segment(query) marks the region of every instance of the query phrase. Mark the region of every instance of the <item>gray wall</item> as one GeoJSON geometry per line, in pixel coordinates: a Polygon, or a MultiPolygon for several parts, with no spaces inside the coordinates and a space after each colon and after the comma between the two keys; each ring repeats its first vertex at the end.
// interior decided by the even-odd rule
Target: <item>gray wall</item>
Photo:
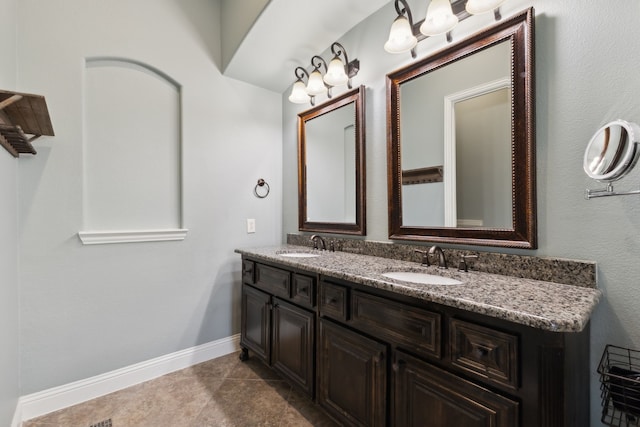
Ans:
{"type": "MultiPolygon", "coordinates": [[[[11,423],[19,395],[19,314],[18,307],[19,299],[18,262],[18,218],[17,213],[18,160],[14,159],[4,148],[0,148],[0,316],[0,385],[0,425],[7,426],[11,423]]],[[[13,18],[15,16],[16,0],[0,0],[0,16],[4,17],[0,30],[0,90],[15,90],[16,72],[15,57],[16,29],[13,18]]]]}
{"type": "MultiPolygon", "coordinates": [[[[591,182],[582,171],[582,154],[592,134],[607,121],[619,118],[640,122],[640,104],[637,99],[640,88],[636,53],[640,48],[639,1],[617,0],[607,3],[607,7],[578,0],[509,0],[502,8],[504,17],[530,6],[536,7],[536,46],[537,170],[539,249],[534,251],[511,251],[522,254],[591,260],[598,261],[598,285],[605,296],[593,315],[591,323],[591,398],[592,426],[600,425],[600,397],[596,367],[605,344],[611,343],[640,349],[640,264],[637,260],[640,250],[640,196],[630,196],[586,201],[583,196],[585,187],[598,187],[597,183],[591,182]]],[[[410,54],[396,56],[387,54],[382,47],[395,14],[391,3],[340,39],[351,57],[361,59],[361,70],[353,84],[367,84],[367,240],[387,241],[386,133],[385,116],[385,74],[411,62],[410,54]]],[[[284,232],[297,232],[296,157],[295,115],[300,107],[287,102],[288,91],[283,94],[284,176],[284,232]]],[[[454,41],[491,22],[491,16],[480,16],[464,21],[453,33],[454,41]]],[[[443,36],[420,42],[418,54],[421,59],[445,44],[443,36]]],[[[621,189],[637,188],[640,177],[640,167],[615,187],[621,189]]],[[[409,1],[415,16],[422,16],[427,2],[409,1]]]]}
{"type": "Polygon", "coordinates": [[[220,0],[221,6],[221,14],[222,48],[221,57],[222,69],[224,70],[231,60],[237,49],[242,42],[245,35],[266,6],[269,0],[245,0],[241,1],[233,0],[220,0]]]}
{"type": "MultiPolygon", "coordinates": [[[[207,0],[114,0],[106,3],[98,0],[22,0],[18,6],[18,88],[46,95],[56,136],[36,142],[38,156],[20,159],[19,186],[21,309],[21,394],[28,394],[89,377],[239,333],[240,256],[234,253],[235,247],[260,246],[281,242],[281,209],[281,113],[280,95],[222,76],[216,65],[220,63],[220,2],[207,0]],[[189,233],[184,241],[83,246],[76,235],[83,228],[84,144],[83,76],[85,57],[116,56],[144,62],[175,79],[182,86],[182,180],[183,222],[189,233]],[[258,179],[263,177],[272,188],[270,196],[258,200],[252,193],[258,179]],[[246,234],[246,218],[256,218],[257,233],[246,234]]],[[[146,172],[141,161],[140,173],[146,172]]]]}

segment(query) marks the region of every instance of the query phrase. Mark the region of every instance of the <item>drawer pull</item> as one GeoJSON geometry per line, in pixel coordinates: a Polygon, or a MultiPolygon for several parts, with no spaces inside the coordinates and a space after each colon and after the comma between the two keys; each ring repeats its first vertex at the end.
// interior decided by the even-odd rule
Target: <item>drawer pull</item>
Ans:
{"type": "Polygon", "coordinates": [[[336,298],[328,298],[325,300],[325,304],[330,305],[336,304],[338,302],[336,298]]]}
{"type": "Polygon", "coordinates": [[[485,358],[489,355],[490,351],[489,349],[482,347],[478,347],[480,346],[476,347],[475,348],[473,352],[475,356],[479,359],[481,359],[485,358]]]}
{"type": "Polygon", "coordinates": [[[400,359],[392,365],[392,370],[393,368],[394,372],[398,372],[402,369],[403,369],[407,362],[401,359],[400,359]]]}
{"type": "Polygon", "coordinates": [[[301,287],[298,289],[299,293],[306,293],[304,294],[308,293],[308,287],[301,287]]]}

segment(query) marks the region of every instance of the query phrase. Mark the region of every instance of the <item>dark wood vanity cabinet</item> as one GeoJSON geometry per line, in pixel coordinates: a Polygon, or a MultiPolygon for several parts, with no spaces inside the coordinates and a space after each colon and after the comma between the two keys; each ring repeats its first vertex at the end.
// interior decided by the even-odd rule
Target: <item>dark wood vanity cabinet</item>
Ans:
{"type": "Polygon", "coordinates": [[[491,426],[496,427],[572,427],[589,425],[589,371],[588,326],[580,333],[556,333],[421,300],[332,278],[320,276],[318,309],[320,320],[318,378],[318,402],[344,425],[455,427],[491,426]],[[386,370],[386,378],[384,373],[374,374],[373,366],[386,370]],[[387,389],[384,400],[374,400],[387,389]],[[324,396],[334,390],[335,396],[329,399],[324,396]],[[369,384],[364,391],[359,388],[361,384],[369,384]],[[378,405],[377,410],[372,412],[372,405],[378,405]]]}
{"type": "Polygon", "coordinates": [[[265,362],[269,363],[271,351],[271,296],[250,286],[243,284],[242,289],[241,311],[242,315],[241,320],[241,338],[240,343],[243,348],[251,350],[254,354],[265,362]]]}
{"type": "Polygon", "coordinates": [[[519,425],[518,414],[519,406],[518,402],[487,389],[479,385],[443,370],[399,350],[395,352],[392,368],[393,374],[393,409],[391,426],[424,427],[451,427],[455,426],[476,427],[514,427],[519,425]]]}
{"type": "Polygon", "coordinates": [[[315,388],[314,378],[315,346],[315,327],[316,313],[312,311],[315,301],[315,278],[243,259],[243,275],[241,317],[241,333],[240,344],[242,348],[241,359],[248,358],[248,350],[276,370],[293,384],[309,396],[313,396],[315,388]]]}
{"type": "Polygon", "coordinates": [[[315,313],[300,308],[274,297],[272,316],[272,343],[271,366],[289,379],[308,395],[312,396],[314,391],[314,368],[315,328],[315,313]]]}
{"type": "Polygon", "coordinates": [[[242,329],[241,344],[276,369],[294,384],[316,398],[317,403],[341,424],[349,426],[504,427],[572,427],[589,425],[589,325],[580,332],[563,333],[547,331],[346,281],[252,261],[243,268],[242,329]]]}
{"type": "Polygon", "coordinates": [[[340,326],[327,319],[321,319],[319,331],[318,360],[318,403],[333,416],[349,425],[362,426],[386,426],[387,390],[387,368],[388,350],[386,345],[340,326]]]}

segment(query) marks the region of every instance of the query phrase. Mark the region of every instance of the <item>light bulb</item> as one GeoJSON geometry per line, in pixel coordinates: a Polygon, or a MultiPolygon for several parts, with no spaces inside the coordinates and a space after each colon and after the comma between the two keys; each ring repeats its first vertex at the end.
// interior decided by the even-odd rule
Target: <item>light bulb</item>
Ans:
{"type": "Polygon", "coordinates": [[[417,43],[417,39],[414,35],[410,23],[407,18],[401,15],[395,19],[391,27],[388,40],[384,45],[385,50],[390,53],[402,53],[413,49],[417,43]]]}
{"type": "Polygon", "coordinates": [[[475,15],[480,14],[494,10],[500,6],[506,0],[468,0],[465,7],[466,11],[471,14],[475,15]]]}
{"type": "Polygon", "coordinates": [[[456,26],[458,22],[458,18],[453,14],[451,4],[448,0],[432,0],[429,5],[426,17],[419,30],[426,36],[433,36],[448,32],[456,26]]]}
{"type": "Polygon", "coordinates": [[[345,84],[348,82],[349,78],[345,71],[345,67],[343,61],[338,57],[336,56],[330,61],[327,72],[323,78],[325,83],[331,86],[337,86],[345,84]]]}
{"type": "Polygon", "coordinates": [[[310,75],[309,78],[308,83],[306,87],[306,91],[308,95],[313,96],[318,95],[327,91],[326,87],[322,78],[322,76],[319,70],[315,69],[310,75]]]}
{"type": "Polygon", "coordinates": [[[289,97],[289,101],[293,103],[301,104],[309,102],[310,98],[306,91],[305,83],[301,80],[297,80],[294,84],[291,93],[289,97]]]}

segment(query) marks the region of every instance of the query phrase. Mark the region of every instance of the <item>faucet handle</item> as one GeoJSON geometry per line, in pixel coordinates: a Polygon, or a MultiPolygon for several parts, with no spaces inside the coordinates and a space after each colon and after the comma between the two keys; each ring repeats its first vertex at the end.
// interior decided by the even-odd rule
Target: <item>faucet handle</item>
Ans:
{"type": "Polygon", "coordinates": [[[414,252],[422,255],[422,259],[421,262],[423,266],[430,266],[429,256],[429,252],[425,250],[426,251],[415,249],[414,252]]]}
{"type": "Polygon", "coordinates": [[[478,254],[474,254],[470,255],[463,255],[461,258],[460,263],[459,261],[458,271],[467,272],[468,272],[468,265],[466,261],[468,259],[477,259],[479,258],[478,254]]]}

